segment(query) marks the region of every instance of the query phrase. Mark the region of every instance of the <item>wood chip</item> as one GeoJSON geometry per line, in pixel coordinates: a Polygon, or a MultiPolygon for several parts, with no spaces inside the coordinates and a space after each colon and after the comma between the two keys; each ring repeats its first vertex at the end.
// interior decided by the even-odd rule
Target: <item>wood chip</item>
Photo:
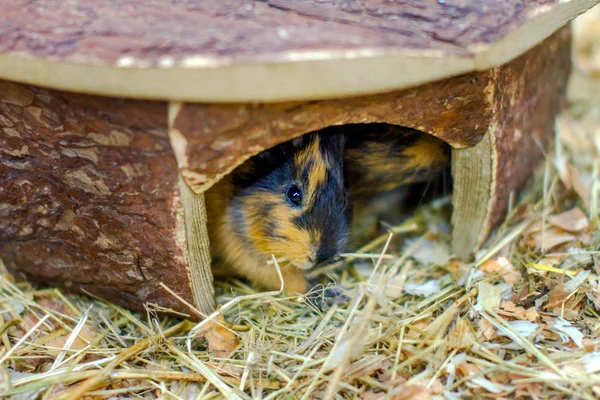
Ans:
{"type": "Polygon", "coordinates": [[[465,319],[459,317],[453,325],[450,330],[447,338],[450,348],[460,350],[465,349],[471,347],[474,342],[472,336],[469,322],[465,319]]]}
{"type": "Polygon", "coordinates": [[[492,340],[497,336],[497,332],[492,323],[487,320],[488,319],[481,318],[479,322],[479,329],[477,335],[479,340],[484,342],[492,340]]]}
{"type": "Polygon", "coordinates": [[[531,307],[525,311],[525,318],[530,321],[533,322],[534,322],[538,321],[540,317],[535,307],[531,307]]]}
{"type": "Polygon", "coordinates": [[[496,285],[492,285],[486,282],[479,282],[478,286],[477,305],[484,309],[491,309],[493,310],[498,308],[500,304],[501,298],[501,288],[496,285]]]}

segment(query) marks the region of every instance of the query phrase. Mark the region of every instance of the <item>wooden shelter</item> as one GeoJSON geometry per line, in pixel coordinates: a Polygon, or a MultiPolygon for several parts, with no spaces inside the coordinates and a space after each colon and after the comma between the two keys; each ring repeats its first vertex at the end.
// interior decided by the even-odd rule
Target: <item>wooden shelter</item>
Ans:
{"type": "Polygon", "coordinates": [[[297,136],[333,125],[382,122],[410,127],[438,137],[452,146],[453,202],[453,250],[459,257],[469,257],[506,213],[511,196],[525,183],[553,136],[555,116],[561,108],[570,66],[570,20],[595,4],[597,0],[472,1],[450,0],[382,1],[300,0],[234,1],[152,0],[0,1],[0,256],[10,268],[49,284],[92,293],[137,310],[147,301],[188,314],[189,309],[160,286],[161,282],[206,314],[215,308],[203,192],[252,155],[297,136]]]}

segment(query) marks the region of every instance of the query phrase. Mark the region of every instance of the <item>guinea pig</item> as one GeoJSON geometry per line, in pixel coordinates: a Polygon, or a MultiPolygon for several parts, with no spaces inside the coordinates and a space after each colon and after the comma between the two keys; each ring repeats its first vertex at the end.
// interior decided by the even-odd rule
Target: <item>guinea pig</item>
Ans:
{"type": "Polygon", "coordinates": [[[438,186],[444,186],[450,158],[449,146],[441,140],[423,132],[407,128],[385,124],[357,124],[345,126],[346,141],[345,165],[353,212],[353,225],[350,240],[351,246],[360,246],[379,233],[380,222],[384,220],[392,224],[399,224],[414,204],[423,200],[427,191],[440,191],[438,186]]]}
{"type": "Polygon", "coordinates": [[[393,125],[377,124],[355,124],[345,126],[346,140],[345,165],[352,201],[359,201],[365,198],[391,191],[410,184],[429,181],[445,170],[449,164],[450,156],[449,146],[441,140],[428,134],[412,129],[393,125]]]}
{"type": "Polygon", "coordinates": [[[267,289],[274,290],[280,288],[280,280],[271,261],[274,255],[281,269],[285,291],[303,293],[307,292],[307,283],[303,273],[316,265],[336,258],[345,248],[349,231],[351,214],[344,175],[344,135],[334,128],[315,133],[308,134],[277,146],[251,158],[215,185],[205,194],[213,270],[216,276],[223,277],[235,275],[243,277],[267,289]]]}

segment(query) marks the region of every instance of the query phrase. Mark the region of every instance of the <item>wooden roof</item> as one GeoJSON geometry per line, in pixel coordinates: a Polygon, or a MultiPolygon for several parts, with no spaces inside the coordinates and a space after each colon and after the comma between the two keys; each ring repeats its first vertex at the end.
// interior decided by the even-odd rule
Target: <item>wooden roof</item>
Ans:
{"type": "Polygon", "coordinates": [[[513,59],[598,2],[593,0],[400,0],[393,2],[382,0],[260,0],[0,0],[0,78],[59,89],[124,97],[219,102],[274,101],[331,98],[395,90],[475,70],[483,70],[513,59]]]}

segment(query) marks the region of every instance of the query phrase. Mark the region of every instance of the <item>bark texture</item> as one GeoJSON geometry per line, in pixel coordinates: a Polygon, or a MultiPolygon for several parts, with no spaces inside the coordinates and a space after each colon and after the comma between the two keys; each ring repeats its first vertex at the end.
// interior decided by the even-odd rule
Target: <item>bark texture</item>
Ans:
{"type": "Polygon", "coordinates": [[[510,193],[520,188],[530,177],[534,167],[538,164],[554,137],[555,117],[559,112],[565,101],[566,86],[571,69],[570,47],[571,43],[571,32],[569,27],[565,27],[541,43],[531,51],[503,66],[494,69],[495,84],[493,113],[494,117],[493,128],[494,134],[493,145],[496,153],[495,182],[492,196],[493,200],[490,218],[490,227],[504,220],[510,193]]]}
{"type": "Polygon", "coordinates": [[[478,143],[485,134],[491,122],[492,114],[491,103],[487,97],[486,89],[491,83],[490,71],[469,74],[393,93],[342,99],[305,102],[249,104],[212,104],[184,103],[175,111],[173,124],[174,144],[182,174],[194,191],[198,193],[203,192],[249,157],[271,147],[306,133],[334,125],[382,122],[404,126],[430,133],[457,148],[469,147],[478,143]]]}
{"type": "Polygon", "coordinates": [[[167,109],[165,103],[124,100],[72,94],[0,81],[0,255],[10,268],[28,274],[31,278],[51,284],[89,292],[138,310],[143,310],[143,302],[152,302],[184,312],[190,311],[157,285],[162,282],[187,300],[193,302],[185,266],[184,242],[176,236],[181,227],[176,215],[181,209],[177,168],[167,133],[167,109]]]}

